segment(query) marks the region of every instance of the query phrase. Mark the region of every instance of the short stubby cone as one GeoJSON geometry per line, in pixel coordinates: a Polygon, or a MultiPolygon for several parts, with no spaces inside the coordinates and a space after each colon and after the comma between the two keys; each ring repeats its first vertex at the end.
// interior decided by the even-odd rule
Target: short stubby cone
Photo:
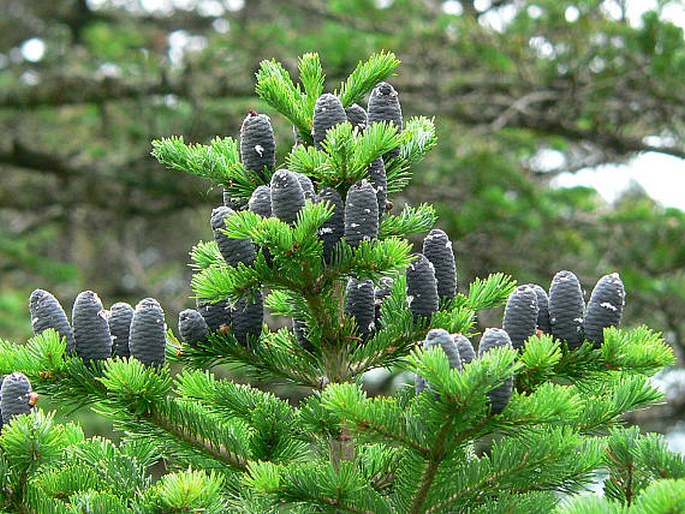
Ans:
{"type": "Polygon", "coordinates": [[[88,363],[94,360],[103,360],[111,357],[113,344],[108,322],[108,315],[103,306],[101,301],[96,293],[92,291],[83,291],[76,296],[72,311],[72,323],[76,345],[76,353],[84,362],[88,363]]]}
{"type": "Polygon", "coordinates": [[[38,335],[48,328],[56,330],[66,341],[66,350],[67,354],[72,354],[75,350],[75,341],[73,331],[65,312],[58,300],[50,292],[40,289],[36,289],[31,293],[29,301],[29,308],[32,328],[34,335],[38,335]]]}

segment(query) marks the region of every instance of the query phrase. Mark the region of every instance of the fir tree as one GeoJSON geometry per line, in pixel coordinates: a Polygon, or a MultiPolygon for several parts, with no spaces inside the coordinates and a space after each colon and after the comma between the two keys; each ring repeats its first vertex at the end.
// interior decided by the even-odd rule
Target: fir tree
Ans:
{"type": "Polygon", "coordinates": [[[425,255],[413,253],[407,235],[430,233],[437,219],[428,204],[386,212],[373,187],[381,158],[387,195],[401,192],[424,155],[436,144],[434,125],[425,117],[403,120],[397,94],[388,82],[399,63],[392,53],[380,53],[361,63],[334,92],[324,92],[325,76],[317,54],[305,54],[299,61],[299,83],[276,61],[263,61],[257,74],[257,94],[295,126],[298,142],[281,164],[273,162],[270,118],[250,112],[238,140],[217,137],[209,145],[187,144],[178,136],[153,142],[153,154],[165,166],[204,177],[223,190],[230,205],[215,209],[210,219],[215,240],[198,243],[191,251],[194,273],[191,285],[199,309],[181,312],[178,337],[165,328],[164,312],[156,299],[143,299],[129,317],[117,317],[114,358],[73,354],[73,333],[57,300],[43,290],[32,295],[31,308],[36,334],[25,346],[0,341],[0,373],[11,374],[1,388],[4,427],[0,436],[0,508],[26,513],[313,512],[393,513],[478,512],[676,512],[682,509],[685,462],[666,448],[662,438],[622,427],[622,414],[662,401],[649,377],[674,361],[662,337],[644,326],[629,331],[616,327],[621,317],[601,305],[624,301],[620,287],[598,286],[587,308],[592,341],[583,341],[584,301],[579,283],[571,272],[558,273],[549,295],[532,287],[517,290],[514,280],[499,273],[476,281],[459,293],[450,241],[435,231],[423,247],[425,255]],[[113,420],[123,442],[86,437],[76,424],[56,425],[50,415],[37,408],[27,381],[37,390],[71,406],[87,405],[113,420]],[[255,377],[306,387],[310,393],[297,407],[271,393],[215,377],[210,368],[218,363],[238,366],[255,377]],[[390,397],[368,397],[363,388],[365,372],[382,367],[404,374],[409,382],[390,397]],[[509,304],[503,329],[490,326],[476,352],[478,310],[509,304]],[[604,498],[576,497],[602,468],[608,472],[604,498]],[[294,326],[273,330],[262,323],[262,304],[274,314],[290,318],[294,326]],[[150,466],[163,460],[167,472],[155,479],[150,466]],[[370,95],[368,125],[358,104],[370,95]],[[127,334],[130,357],[119,351],[121,334],[127,334]],[[36,299],[49,298],[51,309],[44,310],[36,299]]]}

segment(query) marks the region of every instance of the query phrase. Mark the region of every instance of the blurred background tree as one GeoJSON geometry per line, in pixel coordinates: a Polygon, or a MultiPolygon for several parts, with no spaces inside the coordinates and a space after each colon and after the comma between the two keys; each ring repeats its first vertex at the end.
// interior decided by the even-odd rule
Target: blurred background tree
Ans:
{"type": "MultiPolygon", "coordinates": [[[[685,340],[685,214],[677,209],[665,209],[635,187],[610,206],[591,188],[550,188],[554,176],[603,164],[624,163],[640,153],[653,152],[683,158],[685,47],[682,29],[668,19],[682,2],[630,2],[626,0],[331,0],[62,0],[58,2],[0,0],[0,252],[0,333],[6,338],[24,338],[30,329],[26,305],[29,292],[38,286],[52,290],[68,309],[79,290],[96,289],[106,304],[153,295],[161,300],[173,326],[179,310],[190,306],[186,252],[199,239],[210,239],[208,209],[221,202],[221,194],[189,176],[166,173],[149,155],[151,139],[180,133],[188,141],[205,142],[215,135],[235,135],[248,108],[270,113],[254,96],[254,73],[259,60],[276,58],[294,70],[298,54],[317,50],[328,71],[327,87],[332,90],[361,57],[380,49],[392,49],[404,63],[396,81],[406,115],[435,115],[441,143],[419,171],[413,187],[395,203],[427,201],[439,203],[441,225],[457,244],[460,284],[499,269],[522,281],[548,284],[556,270],[573,269],[589,289],[601,274],[620,269],[629,293],[626,325],[650,323],[683,352],[685,340]]],[[[281,159],[292,138],[291,128],[274,115],[281,159]]]]}

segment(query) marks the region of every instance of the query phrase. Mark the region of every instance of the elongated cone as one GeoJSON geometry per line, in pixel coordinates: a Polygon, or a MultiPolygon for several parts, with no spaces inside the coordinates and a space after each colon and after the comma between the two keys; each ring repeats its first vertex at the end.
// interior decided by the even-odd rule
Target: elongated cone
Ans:
{"type": "Polygon", "coordinates": [[[320,200],[329,202],[333,208],[333,214],[318,230],[318,234],[323,243],[323,249],[324,259],[326,263],[330,263],[333,250],[335,246],[344,235],[345,225],[345,208],[340,195],[337,190],[330,187],[323,187],[319,193],[320,200]]]}
{"type": "Polygon", "coordinates": [[[298,343],[304,350],[310,353],[314,353],[315,348],[307,336],[307,328],[305,323],[299,320],[293,319],[293,325],[292,323],[293,332],[298,343]]]}
{"type": "Polygon", "coordinates": [[[625,303],[625,289],[622,281],[618,273],[614,273],[604,276],[599,279],[592,292],[587,308],[584,321],[584,334],[586,339],[593,342],[597,346],[601,345],[604,341],[604,328],[618,326],[621,320],[625,303]]]}
{"type": "Polygon", "coordinates": [[[58,300],[50,292],[40,289],[36,289],[30,294],[29,304],[29,308],[31,319],[31,323],[34,335],[38,335],[48,328],[54,328],[66,341],[66,351],[68,355],[74,352],[76,346],[73,331],[65,312],[58,300]]]}
{"type": "Polygon", "coordinates": [[[375,159],[369,167],[369,179],[376,193],[376,195],[378,206],[379,217],[383,215],[386,211],[387,199],[387,179],[384,162],[382,158],[375,159]]]}
{"type": "Polygon", "coordinates": [[[191,345],[195,345],[200,342],[205,342],[209,333],[209,329],[205,320],[201,314],[197,310],[191,309],[185,309],[179,313],[179,324],[178,322],[179,331],[182,341],[186,342],[191,345]]]}
{"type": "Polygon", "coordinates": [[[323,93],[317,100],[315,105],[312,123],[313,123],[312,136],[316,147],[321,149],[321,143],[324,141],[327,131],[334,126],[347,121],[345,110],[339,98],[330,93],[323,93]]]}
{"type": "Polygon", "coordinates": [[[439,298],[443,300],[452,300],[456,294],[457,281],[455,257],[452,244],[445,232],[439,229],[432,229],[425,238],[423,244],[423,253],[429,261],[433,264],[436,276],[439,298]]]}
{"type": "MultiPolygon", "coordinates": [[[[457,345],[455,343],[452,336],[445,329],[433,329],[429,331],[423,344],[423,348],[426,350],[438,344],[447,356],[450,368],[462,370],[462,363],[457,345]]],[[[418,375],[416,375],[415,386],[415,390],[417,395],[428,385],[427,381],[418,375]]]]}
{"type": "Polygon", "coordinates": [[[256,172],[264,182],[268,181],[271,173],[275,165],[275,154],[276,146],[274,133],[268,116],[264,114],[259,114],[252,112],[244,119],[241,129],[239,141],[241,161],[246,169],[256,172]]]}
{"type": "Polygon", "coordinates": [[[523,285],[518,287],[513,291],[508,300],[506,305],[503,322],[503,328],[508,334],[515,349],[522,349],[526,340],[536,333],[539,309],[537,302],[537,295],[534,289],[528,285],[523,285]]]}
{"type": "Polygon", "coordinates": [[[350,278],[347,287],[347,294],[346,299],[345,312],[353,317],[356,321],[359,333],[363,341],[368,340],[372,335],[375,329],[375,323],[374,286],[371,280],[358,281],[356,278],[350,278]]]}
{"type": "Polygon", "coordinates": [[[218,330],[223,326],[229,326],[232,322],[232,308],[226,300],[221,300],[215,303],[211,303],[208,301],[202,301],[198,298],[196,302],[198,313],[199,311],[207,324],[210,333],[216,332],[218,330]]]}
{"type": "Polygon", "coordinates": [[[159,303],[154,298],[145,298],[138,303],[135,308],[131,326],[129,347],[132,356],[147,366],[163,366],[166,359],[165,351],[166,347],[166,339],[165,335],[166,327],[164,313],[159,303]]]}
{"type": "MultiPolygon", "coordinates": [[[[488,396],[490,400],[492,414],[498,414],[502,412],[508,403],[513,393],[513,372],[501,385],[489,391],[488,396]]],[[[510,337],[504,329],[490,328],[483,333],[479,346],[479,356],[481,356],[486,352],[494,348],[505,346],[512,348],[512,343],[510,337]]]]}
{"type": "Polygon", "coordinates": [[[304,191],[296,175],[292,171],[285,169],[280,169],[273,174],[271,182],[272,215],[278,218],[289,225],[294,225],[297,219],[297,215],[304,205],[305,201],[304,191]]]}
{"type": "Polygon", "coordinates": [[[554,277],[550,287],[549,302],[550,326],[554,337],[566,341],[570,350],[581,345],[583,337],[582,330],[585,305],[581,285],[575,274],[569,271],[560,271],[554,277]]]}
{"type": "Polygon", "coordinates": [[[23,414],[28,414],[32,408],[31,397],[31,386],[27,377],[19,372],[13,372],[12,374],[5,376],[0,387],[0,410],[2,414],[2,424],[8,424],[13,417],[23,414]]]}
{"type": "Polygon", "coordinates": [[[130,329],[134,311],[131,305],[125,302],[117,302],[111,306],[109,317],[109,327],[112,338],[112,352],[114,356],[125,357],[130,357],[130,352],[129,347],[130,329]]]}
{"type": "Polygon", "coordinates": [[[261,185],[255,189],[250,198],[248,204],[249,210],[264,217],[270,217],[272,213],[271,200],[271,190],[269,186],[261,185]]]}
{"type": "Polygon", "coordinates": [[[533,288],[537,296],[538,311],[537,326],[538,329],[545,333],[551,333],[549,309],[549,299],[546,291],[538,284],[527,284],[533,288]]]}
{"type": "Polygon", "coordinates": [[[76,296],[72,311],[72,323],[76,345],[76,353],[85,363],[89,363],[93,360],[103,360],[111,357],[113,344],[107,318],[107,314],[97,294],[92,291],[83,291],[76,296]]]}
{"type": "Polygon", "coordinates": [[[390,277],[382,277],[379,282],[379,285],[374,288],[374,298],[375,316],[374,316],[376,327],[380,329],[380,321],[381,307],[385,299],[391,294],[394,283],[394,279],[390,277]]]}
{"type": "Polygon", "coordinates": [[[232,266],[236,266],[241,262],[247,265],[253,264],[255,257],[255,250],[253,242],[249,239],[235,239],[229,237],[223,232],[226,228],[225,220],[227,216],[232,216],[236,212],[226,206],[221,206],[214,209],[211,216],[211,225],[213,232],[214,238],[217,243],[220,253],[228,264],[232,266]]]}
{"type": "Polygon", "coordinates": [[[451,334],[459,353],[462,364],[471,363],[476,357],[475,351],[470,341],[463,335],[459,333],[451,334]]]}
{"type": "Polygon", "coordinates": [[[363,131],[366,127],[368,123],[368,116],[364,108],[359,105],[355,103],[346,109],[346,113],[347,119],[352,125],[354,127],[358,128],[359,131],[363,131]]]}
{"type": "Polygon", "coordinates": [[[415,254],[412,261],[408,266],[406,272],[407,298],[409,310],[413,313],[415,321],[419,318],[426,318],[429,322],[434,312],[438,311],[439,305],[438,294],[434,268],[431,262],[422,254],[415,254]]]}
{"type": "Polygon", "coordinates": [[[366,240],[372,240],[378,237],[379,220],[377,198],[373,187],[367,180],[362,180],[353,185],[348,191],[346,199],[345,210],[345,237],[347,244],[354,247],[358,246],[361,241],[366,240]]]}
{"type": "Polygon", "coordinates": [[[236,302],[232,317],[232,330],[235,337],[243,346],[247,346],[249,340],[255,340],[261,335],[263,320],[263,296],[261,291],[255,291],[252,296],[246,296],[241,298],[236,302]]]}
{"type": "MultiPolygon", "coordinates": [[[[372,91],[369,99],[367,111],[368,113],[368,125],[383,121],[392,123],[400,133],[403,128],[402,112],[397,91],[389,84],[385,82],[380,82],[372,91]]],[[[387,163],[388,158],[396,157],[399,153],[399,148],[395,148],[383,156],[387,163]]]]}

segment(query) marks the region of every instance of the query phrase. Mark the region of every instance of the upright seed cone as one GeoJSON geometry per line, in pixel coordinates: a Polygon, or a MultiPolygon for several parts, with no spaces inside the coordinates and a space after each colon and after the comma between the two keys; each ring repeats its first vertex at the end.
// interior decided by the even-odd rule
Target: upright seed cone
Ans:
{"type": "MultiPolygon", "coordinates": [[[[398,132],[402,131],[403,127],[402,112],[397,91],[389,84],[385,82],[381,82],[372,90],[368,104],[368,125],[383,121],[391,123],[397,128],[398,132]]],[[[383,157],[386,161],[399,155],[399,148],[394,148],[383,157]]]]}
{"type": "MultiPolygon", "coordinates": [[[[486,352],[498,347],[512,347],[511,339],[504,329],[490,328],[485,330],[481,339],[479,347],[479,356],[481,356],[486,352]]],[[[502,412],[508,403],[513,393],[513,373],[501,385],[489,391],[488,396],[490,400],[492,414],[498,414],[502,412]]]]}
{"type": "Polygon", "coordinates": [[[394,283],[394,279],[390,277],[382,277],[379,282],[379,285],[374,288],[374,300],[375,314],[374,318],[376,327],[380,329],[380,321],[381,307],[385,299],[391,294],[394,283]]]}
{"type": "Polygon", "coordinates": [[[549,309],[551,330],[554,337],[566,341],[570,350],[580,346],[583,338],[582,331],[584,311],[585,305],[581,285],[575,274],[569,271],[560,271],[555,276],[550,287],[549,300],[549,309]]]}
{"type": "Polygon", "coordinates": [[[537,332],[536,331],[539,310],[537,300],[537,295],[532,287],[524,285],[516,288],[509,297],[505,309],[503,324],[503,328],[508,334],[515,349],[522,349],[526,340],[537,332]]]}
{"type": "Polygon", "coordinates": [[[125,357],[130,357],[129,341],[130,335],[130,329],[134,311],[131,305],[125,302],[119,302],[112,305],[110,309],[109,322],[109,326],[112,337],[112,352],[114,356],[125,357]]]}
{"type": "Polygon", "coordinates": [[[455,258],[452,244],[445,232],[439,229],[432,229],[425,238],[423,244],[423,253],[426,257],[433,265],[436,277],[439,297],[444,300],[452,300],[456,294],[457,283],[456,266],[455,258]]]}
{"type": "Polygon", "coordinates": [[[209,328],[203,316],[197,310],[191,309],[185,309],[179,313],[179,321],[178,325],[179,329],[179,333],[183,341],[191,345],[195,345],[200,342],[205,342],[209,332],[209,328]]]}
{"type": "Polygon", "coordinates": [[[549,299],[546,291],[538,284],[529,284],[529,286],[533,288],[536,294],[537,298],[538,309],[537,328],[545,333],[551,333],[549,310],[549,299]]]}
{"type": "MultiPolygon", "coordinates": [[[[457,345],[450,334],[445,329],[434,329],[429,331],[423,343],[423,348],[426,349],[439,345],[446,355],[451,369],[462,369],[462,363],[457,345]]],[[[415,387],[415,391],[417,395],[421,393],[428,383],[422,376],[416,374],[415,387]]]]}
{"type": "Polygon", "coordinates": [[[245,347],[248,343],[249,339],[255,340],[261,334],[263,321],[263,295],[261,291],[256,291],[253,296],[246,296],[241,298],[236,302],[232,317],[232,330],[237,340],[245,347]]]}
{"type": "Polygon", "coordinates": [[[374,285],[371,280],[360,281],[355,278],[351,278],[348,283],[345,308],[345,312],[354,318],[363,341],[368,340],[373,334],[375,327],[374,285]]]}
{"type": "Polygon", "coordinates": [[[297,219],[297,215],[305,203],[305,197],[301,184],[296,175],[292,171],[285,169],[280,169],[272,175],[271,186],[272,215],[278,218],[289,225],[294,225],[297,219]]]}
{"type": "Polygon", "coordinates": [[[462,364],[470,363],[472,361],[476,358],[476,354],[474,349],[470,341],[463,335],[459,333],[451,334],[457,348],[462,364]]]}
{"type": "Polygon", "coordinates": [[[166,359],[166,339],[165,335],[166,327],[164,313],[159,303],[154,298],[145,298],[136,305],[132,321],[129,344],[131,355],[147,366],[163,366],[166,359]]]}
{"type": "Polygon", "coordinates": [[[229,326],[232,322],[232,309],[226,300],[222,300],[215,303],[212,303],[198,299],[196,302],[198,312],[202,315],[208,327],[210,333],[216,332],[218,330],[223,326],[229,326]]]}
{"type": "Polygon", "coordinates": [[[314,110],[312,124],[313,122],[312,135],[316,147],[321,149],[321,143],[324,141],[327,131],[334,126],[347,121],[347,118],[344,107],[338,97],[330,93],[324,93],[317,99],[314,110]]]}
{"type": "Polygon", "coordinates": [[[76,346],[73,331],[65,312],[58,300],[50,292],[40,289],[36,289],[31,293],[29,301],[29,308],[32,328],[34,335],[38,335],[48,328],[52,328],[58,332],[66,341],[66,352],[68,356],[75,351],[76,346]]]}
{"type": "Polygon", "coordinates": [[[378,158],[371,163],[368,171],[369,175],[369,179],[376,193],[379,216],[380,217],[386,212],[387,198],[387,179],[384,162],[382,158],[378,158]]]}
{"type": "Polygon", "coordinates": [[[271,190],[269,186],[261,185],[255,189],[250,198],[248,204],[249,210],[264,217],[270,217],[272,213],[271,202],[271,190]]]}
{"type": "Polygon", "coordinates": [[[604,276],[599,279],[592,292],[587,308],[584,321],[584,331],[585,337],[588,341],[592,341],[596,346],[601,345],[604,341],[604,328],[618,326],[621,320],[625,303],[625,291],[623,283],[618,273],[613,273],[604,276]]]}
{"type": "Polygon", "coordinates": [[[247,170],[255,171],[265,183],[268,181],[271,173],[275,165],[275,154],[276,146],[274,134],[269,117],[264,114],[258,114],[251,111],[244,120],[240,132],[239,145],[241,161],[247,170]]]}
{"type": "Polygon", "coordinates": [[[232,266],[236,266],[241,262],[248,265],[253,264],[255,257],[255,250],[253,242],[249,239],[236,239],[228,237],[223,231],[227,228],[225,222],[226,217],[234,215],[236,211],[224,206],[219,206],[212,211],[210,223],[213,231],[214,238],[217,243],[220,252],[227,264],[232,266]]]}
{"type": "Polygon", "coordinates": [[[350,246],[357,247],[362,240],[372,240],[377,238],[379,225],[378,206],[375,192],[373,187],[366,179],[358,182],[350,188],[347,194],[345,206],[345,239],[350,246]]]}
{"type": "Polygon", "coordinates": [[[414,319],[423,318],[429,320],[439,307],[439,303],[437,285],[434,268],[431,262],[422,254],[415,254],[414,258],[407,268],[406,273],[407,300],[410,311],[414,314],[414,319]]]}
{"type": "Polygon", "coordinates": [[[107,319],[107,314],[97,294],[92,291],[82,291],[75,299],[72,311],[72,323],[76,345],[76,354],[87,364],[94,360],[103,360],[112,356],[112,338],[107,319]]]}
{"type": "Polygon", "coordinates": [[[366,127],[368,123],[368,116],[364,108],[359,105],[355,103],[346,109],[347,120],[351,123],[353,127],[356,127],[359,131],[363,131],[366,127]]]}
{"type": "Polygon", "coordinates": [[[323,187],[319,193],[320,198],[329,202],[333,208],[333,214],[318,230],[318,234],[323,243],[323,253],[325,262],[330,263],[334,247],[344,235],[345,225],[345,215],[344,206],[340,194],[334,189],[330,187],[323,187]]]}
{"type": "Polygon", "coordinates": [[[13,417],[23,414],[28,414],[31,409],[30,397],[31,395],[31,386],[27,377],[19,372],[13,372],[12,374],[5,376],[0,387],[0,410],[2,417],[2,424],[4,425],[9,423],[13,417]]]}

